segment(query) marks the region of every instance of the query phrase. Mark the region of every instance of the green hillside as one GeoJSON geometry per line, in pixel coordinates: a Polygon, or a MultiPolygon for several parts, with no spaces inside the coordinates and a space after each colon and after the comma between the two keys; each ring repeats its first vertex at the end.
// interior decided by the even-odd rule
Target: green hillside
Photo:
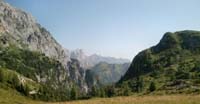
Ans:
{"type": "Polygon", "coordinates": [[[19,93],[12,89],[8,88],[5,89],[1,88],[0,89],[0,104],[44,104],[43,102],[35,101],[34,101],[31,99],[27,97],[25,97],[19,93]]]}
{"type": "Polygon", "coordinates": [[[63,72],[65,71],[61,64],[57,61],[53,59],[47,57],[43,54],[36,52],[31,51],[24,49],[20,49],[14,46],[9,46],[11,47],[0,47],[0,83],[5,87],[11,88],[21,93],[22,94],[31,98],[43,100],[53,101],[60,100],[68,100],[70,96],[66,96],[69,92],[69,88],[65,87],[65,83],[60,82],[60,80],[58,80],[59,75],[58,74],[63,72]]]}
{"type": "Polygon", "coordinates": [[[171,32],[166,33],[159,43],[155,46],[152,47],[141,52],[135,57],[129,69],[126,73],[124,77],[120,80],[119,85],[121,86],[128,85],[134,93],[135,92],[150,92],[157,91],[155,92],[174,93],[199,93],[200,91],[200,32],[198,31],[178,31],[180,32],[170,33],[171,32]]]}
{"type": "Polygon", "coordinates": [[[0,104],[41,104],[43,103],[36,101],[31,100],[33,99],[26,97],[29,96],[29,92],[37,92],[41,86],[32,80],[27,78],[12,70],[1,68],[0,69],[0,104]]]}
{"type": "Polygon", "coordinates": [[[125,73],[127,71],[130,64],[129,63],[121,64],[109,64],[105,62],[102,62],[98,64],[93,67],[89,70],[87,70],[86,75],[86,79],[89,86],[98,85],[98,84],[103,85],[110,85],[116,83],[125,73]]]}

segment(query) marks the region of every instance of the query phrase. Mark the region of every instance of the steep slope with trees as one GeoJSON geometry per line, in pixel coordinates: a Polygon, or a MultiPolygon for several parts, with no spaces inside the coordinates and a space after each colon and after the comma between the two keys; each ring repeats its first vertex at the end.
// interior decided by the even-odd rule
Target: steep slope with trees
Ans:
{"type": "Polygon", "coordinates": [[[67,99],[65,91],[70,90],[74,86],[81,91],[79,93],[87,93],[87,86],[84,80],[85,80],[84,73],[86,72],[81,68],[79,66],[79,62],[74,62],[76,61],[70,59],[69,55],[67,54],[63,48],[52,36],[48,31],[39,24],[36,21],[31,15],[19,9],[15,8],[1,0],[0,1],[0,59],[0,66],[3,70],[6,69],[12,70],[29,79],[30,79],[46,88],[42,89],[48,90],[44,96],[46,97],[45,100],[53,100],[51,99],[60,100],[67,99]],[[57,99],[55,97],[57,93],[63,96],[57,99]]]}
{"type": "Polygon", "coordinates": [[[173,33],[170,32],[166,33],[159,43],[159,44],[143,51],[138,54],[134,59],[129,69],[126,73],[124,77],[120,80],[119,85],[124,86],[122,85],[127,85],[135,92],[144,92],[163,91],[167,93],[196,93],[200,91],[200,70],[199,72],[200,64],[200,32],[198,31],[191,31],[187,30],[189,31],[181,31],[173,33]]]}
{"type": "Polygon", "coordinates": [[[119,64],[109,64],[105,62],[100,62],[100,63],[96,65],[90,69],[86,71],[86,80],[88,84],[89,88],[91,88],[93,86],[100,86],[111,85],[115,83],[125,74],[128,69],[130,64],[129,63],[119,64]]]}

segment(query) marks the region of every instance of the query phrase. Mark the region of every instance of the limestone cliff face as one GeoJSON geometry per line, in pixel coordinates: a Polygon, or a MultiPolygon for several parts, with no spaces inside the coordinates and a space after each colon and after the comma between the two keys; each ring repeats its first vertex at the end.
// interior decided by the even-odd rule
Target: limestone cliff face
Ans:
{"type": "MultiPolygon", "coordinates": [[[[71,66],[75,66],[78,64],[73,64],[73,63],[68,53],[52,36],[48,31],[39,24],[36,21],[31,15],[19,9],[15,8],[1,0],[0,1],[0,45],[4,46],[5,47],[14,45],[20,48],[27,49],[33,51],[37,51],[44,54],[49,57],[54,59],[58,61],[62,64],[66,71],[61,73],[60,73],[59,69],[57,72],[59,72],[59,79],[58,77],[59,82],[62,82],[67,80],[67,79],[78,85],[81,88],[86,87],[84,84],[84,76],[79,76],[85,73],[83,72],[85,71],[82,72],[80,67],[75,67],[75,68],[79,68],[77,72],[73,74],[74,68],[71,66]],[[78,73],[81,72],[82,74],[78,73]],[[81,81],[76,81],[79,80],[81,81]]],[[[69,85],[69,81],[64,83],[65,85],[69,85]]],[[[40,80],[42,78],[38,77],[40,75],[36,75],[40,80]]]]}
{"type": "Polygon", "coordinates": [[[45,28],[41,27],[31,15],[24,12],[24,11],[17,9],[2,1],[0,1],[0,30],[1,36],[0,34],[1,44],[8,45],[9,45],[13,44],[23,48],[27,48],[34,51],[38,51],[44,53],[45,55],[58,60],[65,65],[69,59],[67,55],[65,53],[61,45],[57,43],[57,42],[45,28]]]}

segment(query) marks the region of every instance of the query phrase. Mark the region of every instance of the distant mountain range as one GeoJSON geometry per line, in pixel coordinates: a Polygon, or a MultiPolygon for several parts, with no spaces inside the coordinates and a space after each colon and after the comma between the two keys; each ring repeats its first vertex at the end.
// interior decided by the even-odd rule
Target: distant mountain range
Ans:
{"type": "Polygon", "coordinates": [[[118,58],[110,57],[106,57],[95,54],[91,55],[86,55],[86,53],[81,49],[76,49],[78,50],[70,51],[68,50],[66,51],[69,55],[71,59],[71,60],[75,59],[79,61],[81,67],[85,70],[86,70],[85,75],[85,81],[87,82],[88,88],[91,88],[93,86],[101,86],[110,85],[116,83],[125,73],[128,69],[130,64],[130,61],[127,59],[118,58]]]}
{"type": "MultiPolygon", "coordinates": [[[[93,87],[94,92],[99,92],[96,87],[106,86],[104,90],[103,87],[99,90],[106,91],[108,98],[115,95],[129,95],[129,91],[136,93],[142,93],[147,94],[156,91],[160,93],[198,93],[200,92],[200,31],[179,31],[174,33],[168,32],[164,35],[160,42],[156,45],[139,53],[134,59],[130,65],[129,59],[121,59],[110,57],[106,57],[94,54],[95,55],[87,55],[82,49],[78,50],[70,51],[64,48],[52,37],[51,33],[44,28],[29,14],[6,3],[2,0],[0,0],[0,88],[5,90],[10,89],[17,91],[22,95],[36,99],[49,101],[49,100],[53,101],[74,100],[78,98],[88,98],[88,96],[93,87]],[[108,85],[117,85],[115,86],[107,86],[108,85]]],[[[91,96],[97,96],[92,94],[91,94],[91,96]]]]}
{"type": "Polygon", "coordinates": [[[116,64],[109,64],[105,62],[101,62],[99,63],[88,70],[86,72],[86,81],[90,89],[93,86],[102,86],[115,84],[116,82],[120,80],[121,77],[125,74],[128,69],[130,65],[130,63],[116,64]]]}
{"type": "MultiPolygon", "coordinates": [[[[86,81],[86,77],[87,76],[86,70],[92,68],[96,65],[102,62],[116,64],[130,62],[126,59],[118,59],[110,57],[106,57],[95,55],[88,56],[81,50],[69,51],[61,46],[52,36],[50,32],[49,32],[43,27],[29,14],[6,3],[2,0],[0,0],[0,88],[11,88],[19,92],[24,95],[31,97],[36,97],[41,100],[50,100],[54,101],[59,100],[59,101],[65,99],[65,100],[70,99],[71,95],[69,92],[76,93],[72,91],[78,91],[79,96],[80,98],[87,94],[90,87],[87,86],[89,80],[86,81]]],[[[109,67],[107,70],[108,72],[112,70],[114,72],[116,68],[109,67]]],[[[119,76],[123,75],[123,74],[126,69],[120,68],[121,72],[119,76]]],[[[111,78],[115,79],[116,75],[111,78]]],[[[110,73],[109,75],[115,74],[114,73],[110,73]]],[[[95,74],[98,75],[98,73],[95,74]]]]}
{"type": "Polygon", "coordinates": [[[100,63],[101,62],[105,62],[109,64],[119,64],[130,63],[130,60],[121,58],[107,57],[95,54],[91,55],[85,55],[87,54],[83,51],[85,50],[79,49],[72,51],[67,51],[67,53],[69,53],[70,58],[79,60],[80,63],[83,68],[87,69],[92,67],[100,63]]]}

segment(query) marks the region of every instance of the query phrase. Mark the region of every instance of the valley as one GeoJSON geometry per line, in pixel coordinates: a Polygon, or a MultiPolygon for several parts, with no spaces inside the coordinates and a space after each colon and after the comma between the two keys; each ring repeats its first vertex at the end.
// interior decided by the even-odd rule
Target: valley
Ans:
{"type": "MultiPolygon", "coordinates": [[[[66,42],[61,44],[56,40],[58,35],[53,35],[45,28],[30,14],[9,4],[6,0],[0,0],[0,104],[199,104],[200,100],[200,30],[184,30],[172,32],[167,32],[160,34],[162,37],[159,42],[145,49],[141,49],[135,56],[131,53],[129,57],[133,58],[131,63],[129,59],[123,58],[117,58],[108,56],[104,56],[96,54],[88,54],[82,49],[71,50],[63,46],[69,43],[66,42]]],[[[143,45],[147,42],[141,42],[139,46],[136,46],[119,38],[114,39],[110,39],[106,35],[97,46],[102,48],[99,44],[103,46],[108,45],[107,50],[107,54],[111,54],[114,56],[115,52],[121,57],[125,54],[120,52],[131,51],[143,45]],[[108,39],[108,43],[103,43],[104,39],[108,39]],[[110,46],[111,41],[115,43],[114,45],[110,46]],[[125,47],[129,45],[128,49],[122,47],[125,47]],[[114,52],[114,48],[118,50],[114,52]]],[[[72,42],[70,46],[75,46],[80,42],[80,46],[82,39],[81,40],[76,37],[72,42]]],[[[99,39],[93,40],[89,40],[89,36],[85,41],[85,43],[91,42],[95,43],[99,39]]],[[[92,48],[95,52],[96,45],[92,48]]],[[[90,43],[86,45],[93,46],[90,43]]],[[[138,38],[133,39],[135,42],[138,38]]]]}

